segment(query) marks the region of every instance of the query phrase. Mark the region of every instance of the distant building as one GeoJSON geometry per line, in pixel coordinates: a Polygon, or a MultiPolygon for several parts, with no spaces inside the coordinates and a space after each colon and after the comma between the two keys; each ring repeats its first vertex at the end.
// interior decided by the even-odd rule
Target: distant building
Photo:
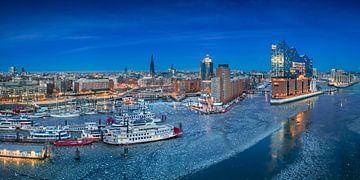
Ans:
{"type": "Polygon", "coordinates": [[[183,80],[179,79],[175,81],[174,86],[174,92],[179,93],[181,95],[187,93],[194,93],[200,91],[200,86],[201,82],[200,79],[189,79],[183,80]]]}
{"type": "Polygon", "coordinates": [[[58,79],[56,80],[55,81],[55,88],[57,92],[64,93],[68,92],[73,91],[73,80],[67,79],[58,79]]]}
{"type": "Polygon", "coordinates": [[[25,68],[23,66],[21,69],[21,73],[24,74],[26,73],[25,68]]]}
{"type": "Polygon", "coordinates": [[[221,102],[220,85],[221,81],[220,83],[220,78],[218,77],[213,77],[211,81],[211,97],[215,98],[214,99],[214,102],[221,102]]]}
{"type": "Polygon", "coordinates": [[[171,78],[175,77],[176,73],[176,69],[174,67],[172,63],[171,68],[168,69],[168,77],[171,78]]]}
{"type": "Polygon", "coordinates": [[[39,82],[37,81],[23,80],[19,80],[17,81],[1,82],[0,85],[0,98],[2,99],[18,101],[21,100],[38,100],[46,97],[47,95],[47,86],[43,84],[39,84],[39,82]]]}
{"type": "Polygon", "coordinates": [[[210,54],[206,54],[202,61],[201,60],[200,69],[200,79],[202,80],[201,84],[201,88],[202,92],[210,94],[211,92],[211,80],[214,76],[213,66],[213,62],[209,55],[210,54]]]}
{"type": "Polygon", "coordinates": [[[74,86],[75,92],[93,91],[105,90],[109,90],[113,85],[113,83],[111,86],[111,83],[109,79],[88,79],[82,78],[76,81],[75,80],[74,86]]]}
{"type": "Polygon", "coordinates": [[[228,65],[229,64],[219,64],[217,69],[216,70],[216,77],[213,77],[211,83],[211,97],[213,97],[214,98],[214,102],[221,102],[225,104],[234,99],[235,99],[243,94],[242,93],[250,88],[250,79],[248,78],[239,78],[239,77],[232,79],[230,77],[230,69],[228,65]]]}
{"type": "Polygon", "coordinates": [[[11,66],[10,68],[9,66],[9,72],[8,70],[9,74],[14,75],[17,73],[16,68],[15,66],[11,66]]]}
{"type": "Polygon", "coordinates": [[[216,70],[216,77],[212,78],[211,85],[211,94],[212,96],[215,100],[215,102],[221,102],[225,103],[229,101],[231,96],[230,71],[228,64],[219,64],[217,69],[216,70]]]}
{"type": "Polygon", "coordinates": [[[150,67],[150,73],[151,77],[154,77],[155,75],[155,71],[154,62],[153,55],[151,56],[150,67]]]}
{"type": "Polygon", "coordinates": [[[331,72],[330,84],[332,85],[336,85],[347,84],[352,83],[356,78],[353,74],[343,71],[345,70],[336,69],[332,69],[331,72]]]}
{"type": "Polygon", "coordinates": [[[200,68],[200,76],[201,80],[210,81],[213,76],[213,64],[212,60],[208,54],[207,53],[201,63],[200,68]]]}

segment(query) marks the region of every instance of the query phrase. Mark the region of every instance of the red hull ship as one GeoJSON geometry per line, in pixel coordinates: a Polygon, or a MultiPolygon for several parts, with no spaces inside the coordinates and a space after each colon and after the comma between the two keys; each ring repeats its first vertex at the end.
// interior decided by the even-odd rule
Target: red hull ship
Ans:
{"type": "Polygon", "coordinates": [[[54,141],[53,145],[54,144],[56,146],[78,146],[89,145],[93,143],[93,140],[89,139],[80,139],[78,140],[62,140],[54,141]]]}

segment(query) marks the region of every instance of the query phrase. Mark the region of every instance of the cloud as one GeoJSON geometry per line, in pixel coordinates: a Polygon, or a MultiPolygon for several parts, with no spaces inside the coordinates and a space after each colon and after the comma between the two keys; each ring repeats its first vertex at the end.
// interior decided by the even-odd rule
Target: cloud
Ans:
{"type": "Polygon", "coordinates": [[[42,37],[40,34],[21,34],[7,38],[10,40],[31,40],[38,39],[42,37]]]}

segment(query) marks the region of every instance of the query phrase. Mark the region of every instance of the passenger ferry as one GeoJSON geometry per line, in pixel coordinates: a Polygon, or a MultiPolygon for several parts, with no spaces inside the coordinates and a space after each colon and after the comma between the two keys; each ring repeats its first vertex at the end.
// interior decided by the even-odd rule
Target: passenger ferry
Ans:
{"type": "Polygon", "coordinates": [[[35,140],[45,141],[49,140],[49,141],[66,139],[70,139],[71,137],[71,135],[62,128],[57,127],[48,127],[38,130],[34,130],[30,131],[30,139],[35,140]]]}
{"type": "Polygon", "coordinates": [[[28,128],[32,126],[32,122],[22,122],[6,121],[0,121],[0,131],[7,131],[16,130],[17,128],[19,129],[23,129],[24,127],[24,129],[28,128]]]}
{"type": "Polygon", "coordinates": [[[181,129],[168,124],[164,125],[160,125],[150,122],[151,123],[126,125],[126,126],[121,125],[116,128],[110,129],[108,131],[104,137],[104,143],[115,145],[135,144],[138,143],[145,143],[163,140],[178,137],[182,134],[181,129]]]}
{"type": "Polygon", "coordinates": [[[64,126],[64,129],[67,131],[77,132],[76,131],[80,132],[84,130],[95,130],[99,129],[99,127],[105,126],[103,125],[99,125],[98,123],[94,122],[85,122],[84,124],[74,125],[68,125],[64,126]]]}
{"type": "Polygon", "coordinates": [[[129,114],[125,113],[120,115],[115,115],[115,119],[120,121],[124,121],[125,119],[132,120],[148,119],[152,118],[150,119],[155,119],[155,114],[151,112],[140,112],[142,113],[137,113],[129,114]]]}

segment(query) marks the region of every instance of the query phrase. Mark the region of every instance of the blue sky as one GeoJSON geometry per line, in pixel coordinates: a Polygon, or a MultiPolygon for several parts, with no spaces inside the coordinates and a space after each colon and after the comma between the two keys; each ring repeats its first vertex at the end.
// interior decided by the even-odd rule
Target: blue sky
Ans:
{"type": "Polygon", "coordinates": [[[12,65],[25,68],[30,71],[104,71],[122,70],[126,67],[131,70],[149,70],[150,54],[154,54],[156,70],[165,70],[173,63],[176,69],[189,70],[198,70],[200,61],[207,52],[217,63],[228,63],[231,69],[254,70],[265,71],[270,69],[270,51],[271,43],[286,40],[289,45],[296,47],[300,54],[307,54],[314,59],[314,65],[320,70],[324,71],[334,67],[342,68],[347,70],[360,71],[360,5],[354,2],[336,1],[280,1],[272,0],[268,1],[254,0],[245,2],[239,1],[146,1],[33,1],[9,1],[1,0],[0,5],[0,71],[7,71],[8,67],[12,65]]]}

